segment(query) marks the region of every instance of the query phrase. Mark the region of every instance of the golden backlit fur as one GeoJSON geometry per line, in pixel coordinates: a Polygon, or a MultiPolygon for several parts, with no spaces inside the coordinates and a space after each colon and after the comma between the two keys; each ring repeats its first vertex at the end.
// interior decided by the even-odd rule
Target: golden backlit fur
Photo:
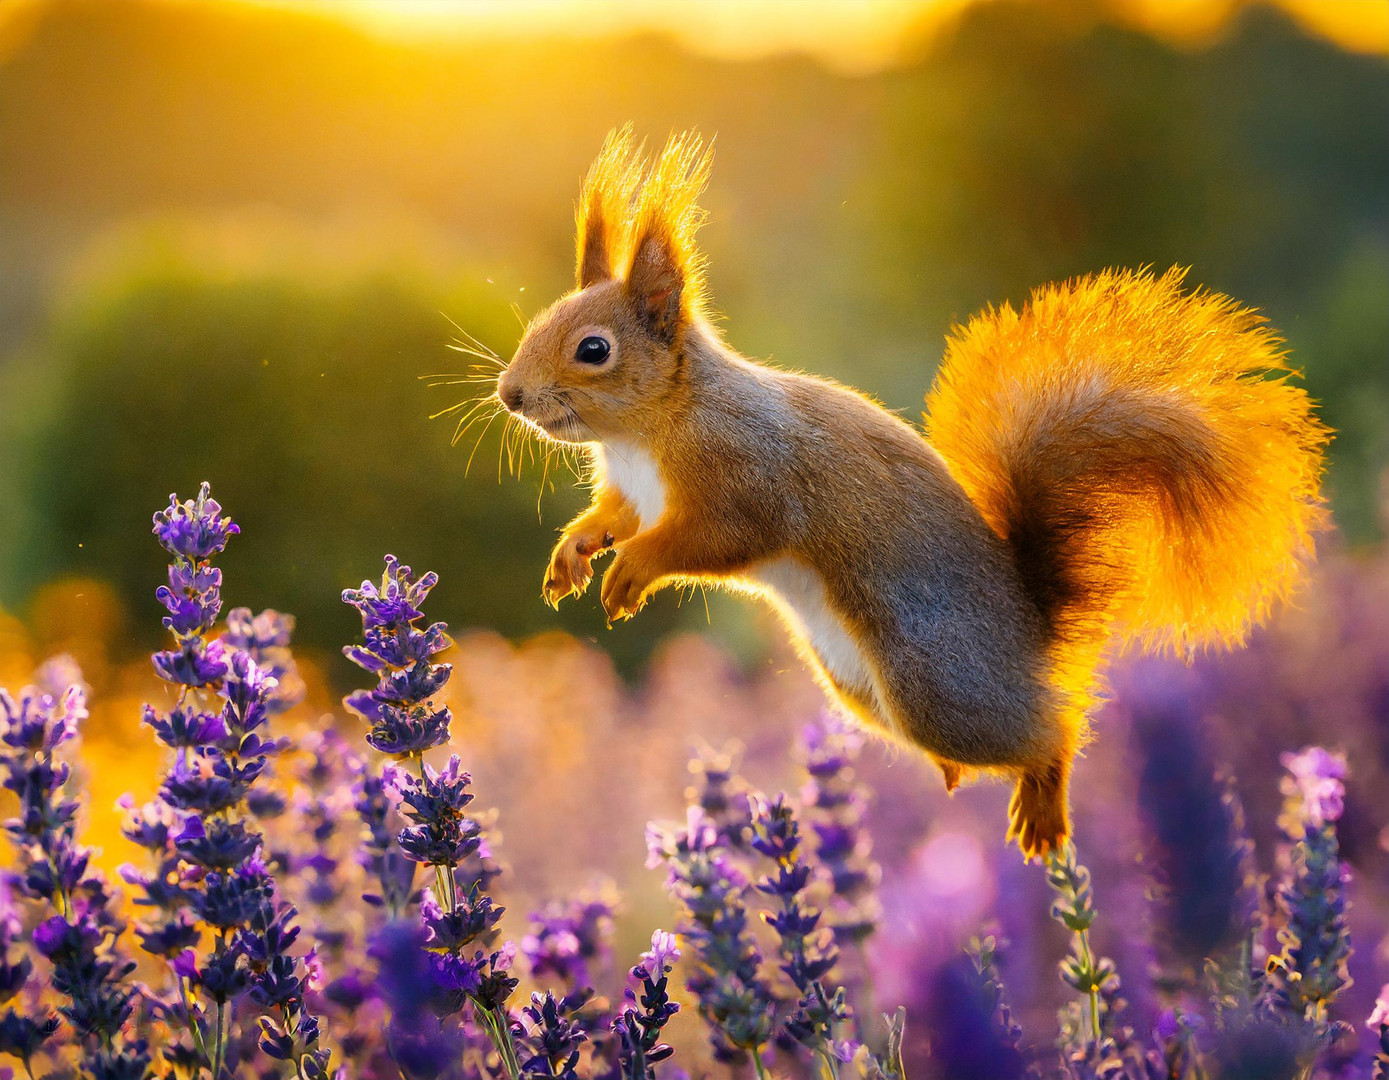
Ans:
{"type": "Polygon", "coordinates": [[[1181,274],[1107,273],[1039,291],[1022,311],[992,310],[954,333],[929,403],[928,436],[855,391],[832,381],[748,361],[729,348],[705,318],[702,265],[694,241],[711,157],[697,137],[678,135],[647,165],[627,128],[610,137],[584,185],[578,213],[578,289],[535,318],[497,386],[503,404],[551,439],[587,447],[594,486],[592,504],[565,528],[546,573],[543,595],[553,604],[588,587],[597,554],[617,550],[601,589],[609,619],[629,617],[666,584],[713,583],[764,596],[782,613],[802,654],[833,698],[866,722],[925,751],[940,765],[950,789],[981,770],[1017,778],[1009,830],[1027,856],[1043,855],[1068,835],[1067,786],[1072,759],[1084,740],[1102,654],[1115,641],[1183,649],[1236,642],[1292,587],[1325,515],[1317,493],[1325,437],[1304,392],[1273,373],[1281,361],[1275,341],[1252,313],[1213,293],[1182,293],[1181,274]]]}

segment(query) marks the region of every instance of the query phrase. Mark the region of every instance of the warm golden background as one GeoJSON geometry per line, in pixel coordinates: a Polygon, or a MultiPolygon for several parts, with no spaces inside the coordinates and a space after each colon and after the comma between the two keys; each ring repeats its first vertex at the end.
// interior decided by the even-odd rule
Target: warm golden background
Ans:
{"type": "MultiPolygon", "coordinates": [[[[668,628],[706,626],[705,604],[664,597],[639,621],[607,634],[592,596],[556,616],[537,601],[543,554],[577,497],[564,482],[538,502],[540,470],[498,483],[495,427],[464,478],[469,445],[450,448],[451,422],[427,420],[457,391],[427,388],[418,375],[462,369],[449,318],[507,356],[526,317],[571,283],[571,207],[582,172],[608,128],[629,120],[652,140],[688,126],[719,137],[706,240],[714,295],[736,348],[849,380],[909,413],[918,409],[950,323],[1047,280],[1115,265],[1191,265],[1191,278],[1268,311],[1339,433],[1330,483],[1339,523],[1353,545],[1378,537],[1379,476],[1389,455],[1389,6],[1379,0],[1068,2],[448,2],[195,2],[191,0],[8,0],[0,10],[0,606],[26,617],[38,587],[66,576],[94,577],[115,587],[122,636],[151,645],[160,554],[148,536],[149,511],[206,478],[247,529],[225,562],[239,602],[296,611],[304,645],[333,651],[354,629],[336,595],[390,550],[442,573],[438,604],[455,625],[491,626],[513,637],[559,627],[600,638],[630,672],[668,628]]],[[[742,603],[711,600],[712,629],[746,658],[759,655],[765,638],[742,603]]]]}

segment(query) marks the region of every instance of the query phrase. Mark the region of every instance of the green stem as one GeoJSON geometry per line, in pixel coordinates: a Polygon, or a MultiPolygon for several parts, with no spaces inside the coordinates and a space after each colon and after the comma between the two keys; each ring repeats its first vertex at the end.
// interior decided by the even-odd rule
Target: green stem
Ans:
{"type": "MultiPolygon", "coordinates": [[[[197,1048],[202,1057],[210,1063],[211,1059],[204,1040],[182,977],[177,977],[178,986],[187,1017],[189,1030],[197,1048]]],[[[195,1077],[201,1073],[200,1066],[194,1074],[195,1077]]]]}
{"type": "Polygon", "coordinates": [[[760,1080],[766,1080],[767,1075],[762,1061],[760,1055],[760,1045],[752,1047],[752,1055],[757,1075],[760,1080]]]}
{"type": "Polygon", "coordinates": [[[212,1080],[220,1080],[224,1047],[225,1002],[219,1002],[217,1008],[216,1040],[214,1052],[212,1080]]]}
{"type": "Polygon", "coordinates": [[[507,1073],[510,1080],[520,1080],[520,1065],[509,1027],[504,1016],[499,1015],[498,1011],[485,1006],[473,998],[474,1005],[507,1073]]]}
{"type": "Polygon", "coordinates": [[[1100,1009],[1098,987],[1094,980],[1094,964],[1088,941],[1088,931],[1078,931],[1078,939],[1083,961],[1087,970],[1092,976],[1088,990],[1089,996],[1092,1033],[1094,1041],[1097,1045],[1101,1040],[1100,1009]]]}

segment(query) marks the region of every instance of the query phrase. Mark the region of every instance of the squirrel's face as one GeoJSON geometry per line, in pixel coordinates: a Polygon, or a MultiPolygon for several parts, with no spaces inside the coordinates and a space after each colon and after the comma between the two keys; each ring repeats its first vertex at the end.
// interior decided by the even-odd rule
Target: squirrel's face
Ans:
{"type": "Polygon", "coordinates": [[[674,136],[649,168],[633,143],[631,126],[611,133],[586,179],[578,208],[577,288],[531,321],[510,364],[498,379],[497,395],[505,407],[553,440],[572,443],[624,439],[652,439],[671,415],[670,394],[678,387],[682,339],[698,317],[702,299],[702,264],[692,238],[704,216],[695,202],[708,177],[711,158],[701,141],[693,135],[674,136]]]}
{"type": "Polygon", "coordinates": [[[498,378],[497,393],[504,406],[554,441],[574,443],[639,436],[662,416],[660,405],[670,387],[678,364],[673,341],[650,323],[623,281],[605,280],[565,296],[531,321],[509,365],[498,378]]]}

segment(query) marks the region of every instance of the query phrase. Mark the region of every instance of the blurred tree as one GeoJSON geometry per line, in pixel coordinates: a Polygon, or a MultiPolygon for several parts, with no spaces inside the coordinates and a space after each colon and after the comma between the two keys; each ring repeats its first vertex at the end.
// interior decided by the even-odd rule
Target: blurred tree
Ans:
{"type": "MultiPolygon", "coordinates": [[[[0,575],[9,605],[54,575],[80,573],[111,579],[152,641],[158,629],[151,592],[163,575],[161,553],[149,535],[151,515],[174,489],[185,497],[205,478],[245,530],[223,558],[230,604],[281,605],[299,616],[299,641],[331,652],[354,637],[353,613],[338,600],[342,589],[378,573],[384,552],[442,575],[440,608],[456,626],[487,625],[518,636],[562,626],[590,637],[604,625],[594,594],[554,614],[539,599],[540,580],[554,531],[581,503],[570,472],[555,460],[541,499],[542,460],[513,438],[522,477],[510,478],[498,420],[479,448],[469,476],[464,471],[481,424],[451,448],[452,420],[427,415],[488,387],[428,388],[421,374],[467,371],[472,358],[443,349],[453,332],[444,313],[486,340],[509,341],[517,331],[507,310],[483,312],[436,284],[395,271],[312,284],[290,273],[231,273],[166,256],[93,289],[60,316],[46,337],[3,373],[7,388],[42,382],[41,404],[0,424],[0,499],[25,510],[0,525],[0,575]]],[[[656,606],[646,631],[611,639],[619,658],[640,657],[677,615],[674,603],[656,606]]]]}

